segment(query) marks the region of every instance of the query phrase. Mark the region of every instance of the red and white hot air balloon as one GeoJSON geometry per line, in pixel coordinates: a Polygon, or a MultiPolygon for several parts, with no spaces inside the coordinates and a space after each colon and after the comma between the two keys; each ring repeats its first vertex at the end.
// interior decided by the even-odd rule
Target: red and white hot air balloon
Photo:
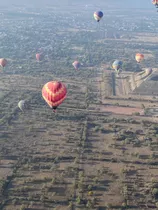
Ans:
{"type": "Polygon", "coordinates": [[[67,90],[64,84],[58,81],[51,81],[47,83],[43,86],[42,91],[42,96],[48,105],[55,111],[58,106],[65,100],[67,92],[67,90]]]}

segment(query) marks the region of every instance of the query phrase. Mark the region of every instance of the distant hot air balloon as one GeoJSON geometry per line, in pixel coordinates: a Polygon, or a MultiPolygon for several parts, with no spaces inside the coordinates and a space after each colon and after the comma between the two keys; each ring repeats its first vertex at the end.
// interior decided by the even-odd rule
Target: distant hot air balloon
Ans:
{"type": "Polygon", "coordinates": [[[55,109],[65,100],[67,92],[67,90],[64,84],[58,81],[51,81],[47,83],[43,86],[42,91],[42,96],[46,102],[54,111],[55,113],[55,109]]]}
{"type": "Polygon", "coordinates": [[[0,61],[0,66],[5,67],[7,63],[7,60],[5,58],[1,58],[0,61]]]}
{"type": "Polygon", "coordinates": [[[20,102],[19,100],[18,106],[20,110],[24,112],[24,109],[25,111],[28,107],[28,105],[26,101],[25,100],[21,100],[20,102]]]}
{"type": "Polygon", "coordinates": [[[118,74],[119,72],[119,71],[122,67],[123,62],[119,60],[115,60],[112,65],[112,67],[118,74]]]}
{"type": "Polygon", "coordinates": [[[149,68],[145,69],[145,71],[146,75],[150,75],[152,72],[152,68],[149,68]]]}
{"type": "Polygon", "coordinates": [[[144,55],[140,53],[137,53],[135,56],[136,61],[139,63],[144,59],[144,55]]]}
{"type": "Polygon", "coordinates": [[[37,53],[36,55],[36,59],[37,61],[41,61],[42,57],[42,54],[41,53],[37,53]]]}
{"type": "Polygon", "coordinates": [[[152,4],[154,4],[157,9],[158,7],[158,0],[152,0],[152,4]]]}
{"type": "Polygon", "coordinates": [[[80,63],[78,61],[74,61],[72,64],[77,71],[80,67],[80,63]]]}
{"type": "Polygon", "coordinates": [[[98,23],[100,21],[103,16],[103,12],[101,11],[96,11],[98,12],[94,12],[94,18],[98,23]]]}

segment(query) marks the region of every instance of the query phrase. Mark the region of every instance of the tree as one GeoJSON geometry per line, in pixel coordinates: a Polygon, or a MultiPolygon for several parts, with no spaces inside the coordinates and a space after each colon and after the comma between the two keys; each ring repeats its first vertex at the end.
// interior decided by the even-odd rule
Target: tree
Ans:
{"type": "Polygon", "coordinates": [[[21,205],[20,210],[25,210],[26,209],[24,204],[22,204],[22,207],[21,205]]]}
{"type": "Polygon", "coordinates": [[[78,196],[76,199],[77,204],[80,204],[81,202],[81,198],[78,196]]]}

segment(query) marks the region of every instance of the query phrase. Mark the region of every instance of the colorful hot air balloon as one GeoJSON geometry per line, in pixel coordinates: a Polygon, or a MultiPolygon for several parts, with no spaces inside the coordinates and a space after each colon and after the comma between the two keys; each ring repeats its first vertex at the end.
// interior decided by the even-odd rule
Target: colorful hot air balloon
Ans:
{"type": "Polygon", "coordinates": [[[78,61],[74,61],[72,64],[77,71],[80,67],[80,63],[78,61]]]}
{"type": "Polygon", "coordinates": [[[21,100],[20,102],[19,100],[18,106],[20,110],[24,112],[24,110],[28,108],[28,105],[26,101],[25,100],[21,100]]]}
{"type": "Polygon", "coordinates": [[[94,18],[98,23],[100,21],[103,16],[103,12],[101,11],[96,11],[98,12],[94,12],[94,18]]]}
{"type": "Polygon", "coordinates": [[[0,61],[0,66],[5,67],[7,63],[7,60],[5,58],[1,58],[0,61]]]}
{"type": "Polygon", "coordinates": [[[41,61],[42,57],[42,54],[41,53],[37,53],[36,55],[36,59],[37,61],[41,61]]]}
{"type": "Polygon", "coordinates": [[[55,113],[55,109],[65,100],[67,92],[67,90],[64,84],[58,81],[51,81],[47,83],[43,86],[42,91],[42,96],[47,103],[53,110],[55,113]]]}
{"type": "Polygon", "coordinates": [[[119,60],[115,60],[112,65],[112,67],[118,74],[119,72],[119,71],[122,67],[123,62],[119,60]]]}
{"type": "Polygon", "coordinates": [[[154,4],[158,9],[158,0],[152,0],[152,4],[154,4]]]}
{"type": "Polygon", "coordinates": [[[139,63],[144,59],[144,55],[140,53],[137,53],[135,56],[136,61],[139,63]]]}
{"type": "MultiPolygon", "coordinates": [[[[156,8],[158,8],[158,0],[152,0],[152,4],[155,5],[156,8]]],[[[158,13],[158,10],[157,11],[158,13]]]]}

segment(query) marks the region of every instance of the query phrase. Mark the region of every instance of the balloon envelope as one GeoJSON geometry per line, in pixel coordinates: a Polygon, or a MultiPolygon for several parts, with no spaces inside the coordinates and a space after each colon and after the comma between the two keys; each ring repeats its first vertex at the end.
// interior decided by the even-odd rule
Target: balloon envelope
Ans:
{"type": "Polygon", "coordinates": [[[21,111],[23,111],[27,109],[28,107],[28,105],[26,101],[25,100],[21,100],[20,102],[19,100],[18,106],[21,111]]]}
{"type": "Polygon", "coordinates": [[[67,90],[64,84],[58,81],[51,81],[47,83],[43,86],[42,91],[42,96],[46,102],[51,108],[56,109],[56,107],[60,105],[65,99],[66,98],[67,90]]]}
{"type": "Polygon", "coordinates": [[[1,58],[0,61],[0,65],[3,67],[5,67],[7,63],[7,60],[5,58],[1,58]]]}
{"type": "Polygon", "coordinates": [[[103,12],[102,11],[98,11],[93,13],[95,14],[93,15],[95,20],[98,22],[100,21],[103,16],[103,12]]]}
{"type": "Polygon", "coordinates": [[[112,65],[112,68],[116,70],[117,72],[121,67],[122,69],[122,66],[123,62],[119,60],[115,60],[112,65]]]}
{"type": "Polygon", "coordinates": [[[158,0],[152,0],[152,4],[157,5],[158,5],[158,0]]]}
{"type": "Polygon", "coordinates": [[[78,61],[74,61],[72,64],[76,70],[80,68],[80,63],[78,61]]]}
{"type": "Polygon", "coordinates": [[[152,72],[152,68],[149,68],[145,69],[145,71],[146,75],[150,75],[152,72]]]}
{"type": "Polygon", "coordinates": [[[144,55],[140,53],[137,53],[135,56],[136,61],[139,63],[144,59],[144,55]]]}
{"type": "Polygon", "coordinates": [[[37,61],[41,61],[42,57],[42,54],[41,53],[37,53],[36,55],[36,59],[37,61]]]}

